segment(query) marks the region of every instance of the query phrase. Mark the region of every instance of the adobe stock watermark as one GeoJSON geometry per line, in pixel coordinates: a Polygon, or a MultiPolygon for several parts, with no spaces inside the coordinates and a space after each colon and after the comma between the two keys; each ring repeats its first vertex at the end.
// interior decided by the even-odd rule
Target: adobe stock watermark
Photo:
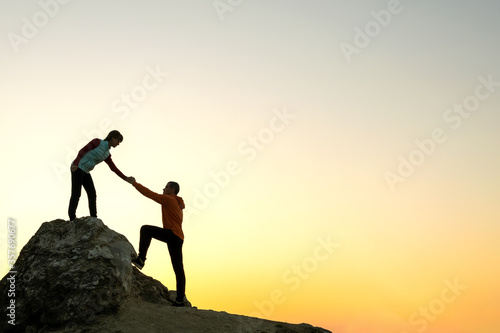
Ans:
{"type": "Polygon", "coordinates": [[[371,42],[381,34],[381,32],[391,24],[393,17],[403,12],[404,7],[402,5],[400,0],[389,0],[386,6],[386,9],[382,9],[378,11],[371,10],[370,14],[372,19],[365,24],[363,28],[356,26],[354,28],[354,35],[352,43],[340,42],[339,46],[347,62],[351,63],[354,55],[358,55],[371,44],[371,42]]]}
{"type": "MultiPolygon", "coordinates": [[[[436,321],[438,317],[444,313],[448,306],[456,301],[461,296],[463,291],[466,290],[466,286],[462,285],[458,282],[458,278],[456,278],[451,282],[445,279],[444,283],[445,287],[441,290],[440,295],[429,302],[426,306],[422,306],[416,311],[411,314],[409,318],[409,325],[413,327],[416,332],[423,333],[428,327],[430,323],[436,321]]],[[[412,333],[407,331],[403,331],[400,333],[412,333]]]]}
{"type": "Polygon", "coordinates": [[[39,9],[30,18],[22,17],[21,22],[20,34],[12,32],[7,33],[7,37],[15,53],[19,53],[21,45],[26,45],[39,34],[40,30],[47,26],[51,19],[55,18],[60,13],[61,5],[67,5],[71,0],[38,0],[39,9]]]}
{"type": "MultiPolygon", "coordinates": [[[[405,156],[401,155],[398,156],[399,163],[395,171],[385,171],[384,177],[391,191],[395,192],[397,184],[403,183],[410,177],[415,174],[418,167],[423,165],[437,150],[439,145],[445,142],[448,138],[447,131],[441,127],[436,127],[430,133],[429,137],[414,140],[415,148],[405,156]]],[[[465,97],[460,103],[456,103],[445,111],[442,116],[444,123],[448,125],[452,131],[456,131],[462,127],[464,120],[468,119],[480,108],[481,104],[492,97],[492,96],[500,86],[500,82],[495,81],[491,73],[486,78],[482,76],[478,77],[478,83],[473,93],[465,97]]]]}
{"type": "Polygon", "coordinates": [[[224,21],[226,13],[231,12],[233,12],[236,8],[242,4],[244,0],[213,0],[212,4],[218,16],[221,21],[224,21]]]}
{"type": "Polygon", "coordinates": [[[16,278],[17,272],[14,266],[17,256],[17,223],[15,219],[9,218],[7,221],[7,262],[9,266],[9,270],[7,279],[9,287],[7,291],[8,306],[6,308],[8,320],[8,324],[15,326],[16,322],[16,278]]]}
{"type": "MultiPolygon", "coordinates": [[[[318,270],[321,264],[329,260],[335,250],[341,245],[333,241],[330,234],[328,237],[316,237],[316,245],[311,253],[298,262],[294,264],[282,273],[281,281],[283,286],[272,290],[269,294],[268,298],[261,300],[255,300],[253,303],[256,311],[251,312],[248,316],[253,317],[268,319],[272,316],[276,308],[287,301],[287,296],[296,291],[318,270]]],[[[255,332],[260,323],[240,318],[240,324],[238,328],[238,332],[255,332]]]]}
{"type": "MultiPolygon", "coordinates": [[[[139,107],[140,103],[144,101],[149,95],[153,91],[161,85],[169,74],[161,69],[159,65],[155,65],[155,67],[148,66],[144,69],[146,73],[138,84],[134,86],[128,91],[123,93],[111,102],[110,109],[112,113],[116,114],[122,121],[130,115],[131,111],[139,107]]],[[[66,154],[65,163],[55,161],[51,165],[60,183],[70,172],[70,165],[76,157],[80,149],[84,147],[91,140],[97,138],[105,138],[110,131],[116,129],[116,123],[110,118],[106,117],[101,119],[98,123],[97,127],[90,129],[84,129],[81,131],[83,138],[73,147],[65,145],[66,154]]]]}
{"type": "MultiPolygon", "coordinates": [[[[278,133],[283,132],[297,116],[288,111],[285,106],[280,110],[275,108],[272,112],[273,114],[266,127],[261,128],[256,134],[247,136],[247,138],[238,144],[236,150],[238,156],[243,158],[248,164],[257,158],[258,154],[271,144],[275,139],[278,133]]],[[[227,162],[222,170],[209,173],[210,180],[200,188],[195,188],[193,200],[191,205],[187,205],[185,216],[188,220],[193,215],[199,215],[202,210],[207,208],[212,200],[219,196],[222,190],[228,187],[233,177],[242,173],[244,164],[236,159],[232,159],[227,162]]]]}

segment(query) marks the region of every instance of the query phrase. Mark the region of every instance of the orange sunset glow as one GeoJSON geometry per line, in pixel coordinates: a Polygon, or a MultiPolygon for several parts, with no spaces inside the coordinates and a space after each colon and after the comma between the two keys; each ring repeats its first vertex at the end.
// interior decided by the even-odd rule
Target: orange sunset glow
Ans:
{"type": "MultiPolygon", "coordinates": [[[[169,180],[177,181],[186,206],[183,224],[187,298],[198,308],[323,327],[335,333],[500,333],[500,297],[498,256],[500,252],[500,176],[500,124],[499,3],[494,1],[254,1],[83,1],[3,1],[0,5],[2,29],[1,127],[1,211],[4,224],[15,218],[19,251],[45,220],[66,219],[71,189],[70,164],[80,149],[93,138],[104,138],[113,128],[123,133],[124,141],[110,152],[118,169],[159,194],[169,180]]],[[[137,251],[141,225],[162,225],[159,205],[141,195],[102,163],[92,171],[97,197],[98,217],[110,228],[126,236],[137,251]]],[[[143,272],[174,290],[175,278],[165,244],[153,240],[143,272]]],[[[77,216],[89,216],[86,194],[82,191],[77,216]]],[[[0,244],[6,244],[7,227],[0,228],[0,244]]],[[[9,270],[6,253],[0,259],[4,274],[9,270]]]]}

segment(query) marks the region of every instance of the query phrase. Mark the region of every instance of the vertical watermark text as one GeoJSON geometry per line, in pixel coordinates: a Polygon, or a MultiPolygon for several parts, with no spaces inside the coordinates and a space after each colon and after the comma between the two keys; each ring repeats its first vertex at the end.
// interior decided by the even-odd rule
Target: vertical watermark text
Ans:
{"type": "Polygon", "coordinates": [[[9,266],[9,270],[7,279],[8,283],[7,295],[8,301],[7,311],[8,323],[11,325],[15,325],[16,311],[16,276],[17,272],[14,266],[17,256],[17,223],[15,219],[9,218],[7,221],[7,261],[9,266]]]}

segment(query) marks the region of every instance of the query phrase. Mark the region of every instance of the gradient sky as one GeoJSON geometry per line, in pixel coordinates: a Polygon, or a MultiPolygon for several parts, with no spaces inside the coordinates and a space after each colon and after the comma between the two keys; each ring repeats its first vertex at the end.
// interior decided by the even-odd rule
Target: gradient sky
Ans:
{"type": "MultiPolygon", "coordinates": [[[[16,219],[18,251],[44,222],[66,217],[71,185],[68,166],[85,143],[116,128],[125,136],[122,144],[112,151],[113,160],[122,172],[158,193],[169,180],[179,181],[186,205],[184,251],[188,298],[197,307],[296,323],[305,322],[341,333],[496,333],[500,331],[499,279],[500,227],[499,199],[500,51],[500,5],[496,0],[464,1],[228,1],[0,1],[0,60],[1,212],[1,242],[5,244],[8,218],[16,219]]],[[[160,208],[114,174],[104,162],[91,171],[98,194],[98,214],[105,224],[126,236],[136,249],[141,224],[161,225],[160,208]]],[[[144,272],[174,290],[175,280],[165,244],[153,241],[144,272]]],[[[76,215],[89,215],[84,191],[76,215]]],[[[0,260],[4,273],[8,271],[5,254],[0,260]]]]}

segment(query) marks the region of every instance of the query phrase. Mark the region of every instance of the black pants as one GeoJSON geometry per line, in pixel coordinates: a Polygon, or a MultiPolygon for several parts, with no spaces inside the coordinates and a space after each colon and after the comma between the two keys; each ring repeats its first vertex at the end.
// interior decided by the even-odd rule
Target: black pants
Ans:
{"type": "Polygon", "coordinates": [[[76,217],[76,211],[81,194],[82,185],[87,193],[90,213],[90,216],[97,217],[96,200],[96,192],[91,175],[78,168],[77,170],[71,173],[72,188],[71,189],[71,196],[69,204],[68,213],[70,220],[74,220],[76,217]]]}
{"type": "Polygon", "coordinates": [[[176,300],[181,302],[184,300],[186,279],[183,264],[183,259],[182,250],[183,240],[174,234],[171,230],[149,225],[145,225],[141,227],[140,233],[139,252],[139,257],[144,260],[146,260],[146,256],[152,237],[167,244],[173,268],[176,276],[177,294],[176,300]]]}

